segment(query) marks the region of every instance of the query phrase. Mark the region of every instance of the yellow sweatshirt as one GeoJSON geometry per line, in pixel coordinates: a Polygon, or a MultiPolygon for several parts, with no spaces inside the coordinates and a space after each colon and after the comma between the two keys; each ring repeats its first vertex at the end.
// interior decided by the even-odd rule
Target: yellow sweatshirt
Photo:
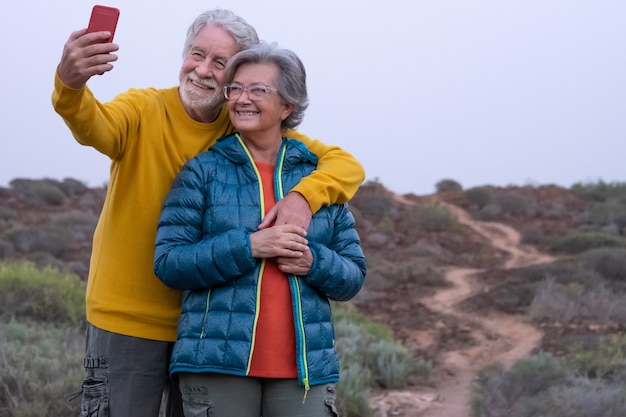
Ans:
{"type": "MultiPolygon", "coordinates": [[[[189,159],[208,148],[220,137],[233,131],[227,111],[224,107],[214,123],[201,123],[189,118],[180,101],[177,87],[166,89],[132,89],[103,104],[96,100],[89,88],[73,89],[63,85],[57,74],[52,99],[54,109],[64,120],[79,143],[94,148],[111,159],[110,176],[106,198],[94,235],[86,297],[88,321],[97,327],[111,332],[154,340],[175,341],[180,304],[181,292],[168,288],[157,279],[153,271],[153,261],[156,230],[162,203],[182,165],[189,159]]],[[[291,130],[288,135],[304,142],[319,158],[318,170],[304,180],[294,189],[305,197],[314,213],[323,205],[345,202],[353,196],[364,179],[364,169],[350,154],[337,147],[329,146],[291,130]]]]}

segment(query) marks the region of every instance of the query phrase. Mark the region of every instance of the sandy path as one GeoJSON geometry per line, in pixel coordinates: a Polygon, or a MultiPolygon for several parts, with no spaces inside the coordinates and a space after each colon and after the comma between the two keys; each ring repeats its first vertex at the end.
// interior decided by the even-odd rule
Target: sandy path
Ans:
{"type": "MultiPolygon", "coordinates": [[[[377,417],[401,416],[406,417],[469,417],[471,385],[477,371],[488,364],[499,362],[509,366],[518,359],[528,356],[532,350],[541,341],[542,333],[519,316],[500,314],[491,314],[487,316],[468,315],[456,308],[460,303],[482,289],[472,277],[483,270],[451,267],[444,270],[446,278],[452,285],[421,301],[427,308],[440,313],[453,315],[462,321],[477,343],[455,351],[443,352],[438,360],[437,368],[443,369],[434,389],[421,391],[389,391],[372,398],[371,403],[377,417]]],[[[520,235],[516,230],[503,224],[473,220],[467,212],[456,206],[445,204],[448,209],[457,216],[458,220],[488,240],[494,248],[510,254],[502,268],[507,269],[552,262],[553,258],[521,243],[520,235]]],[[[423,334],[422,340],[428,344],[428,336],[423,334]]],[[[400,201],[411,203],[399,197],[400,201]]]]}

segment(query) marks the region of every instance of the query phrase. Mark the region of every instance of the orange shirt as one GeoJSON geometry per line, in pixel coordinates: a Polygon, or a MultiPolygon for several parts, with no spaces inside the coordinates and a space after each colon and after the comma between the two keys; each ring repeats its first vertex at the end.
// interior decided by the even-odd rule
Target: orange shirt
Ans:
{"type": "MultiPolygon", "coordinates": [[[[290,290],[287,276],[279,270],[276,261],[267,258],[262,278],[260,296],[260,306],[249,376],[272,378],[297,378],[295,343],[295,332],[290,290]]],[[[275,205],[274,182],[274,165],[265,163],[255,162],[261,177],[266,214],[275,205]]]]}

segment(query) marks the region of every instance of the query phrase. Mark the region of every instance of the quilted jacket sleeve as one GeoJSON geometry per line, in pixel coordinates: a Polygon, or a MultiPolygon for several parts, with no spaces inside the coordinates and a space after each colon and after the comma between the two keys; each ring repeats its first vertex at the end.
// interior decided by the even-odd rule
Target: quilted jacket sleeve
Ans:
{"type": "Polygon", "coordinates": [[[365,258],[360,245],[360,240],[356,230],[354,218],[348,209],[346,204],[331,207],[339,211],[335,217],[333,237],[329,245],[325,245],[320,243],[308,242],[314,257],[314,262],[308,275],[302,277],[307,284],[315,288],[330,299],[344,301],[351,299],[361,290],[366,274],[366,267],[365,258]]]}
{"type": "Polygon", "coordinates": [[[205,288],[232,280],[254,268],[256,262],[251,253],[249,235],[243,228],[235,228],[219,234],[209,235],[204,232],[203,224],[208,208],[205,202],[211,197],[205,195],[205,176],[201,165],[196,158],[189,161],[177,176],[165,201],[158,224],[155,248],[154,271],[158,278],[169,287],[190,290],[205,288]]]}

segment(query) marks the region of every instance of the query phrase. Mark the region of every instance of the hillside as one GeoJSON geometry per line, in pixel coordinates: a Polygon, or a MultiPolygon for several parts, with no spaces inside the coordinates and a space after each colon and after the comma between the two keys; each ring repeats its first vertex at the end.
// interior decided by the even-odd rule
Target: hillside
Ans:
{"type": "MultiPolygon", "coordinates": [[[[372,392],[372,405],[378,416],[468,417],[472,382],[481,368],[497,362],[509,366],[519,359],[541,351],[562,355],[567,344],[608,334],[623,334],[626,321],[626,292],[626,268],[618,264],[611,274],[601,271],[606,262],[581,264],[581,253],[626,246],[626,188],[620,185],[581,185],[570,190],[552,186],[463,189],[454,183],[429,196],[396,195],[374,181],[364,185],[350,204],[368,261],[368,274],[365,287],[353,303],[370,318],[389,325],[396,335],[418,358],[430,361],[434,367],[429,384],[416,379],[407,390],[372,392]],[[618,297],[597,302],[595,308],[564,313],[553,297],[551,311],[537,296],[551,279],[566,289],[584,287],[578,294],[581,307],[582,293],[592,293],[598,281],[618,297]]],[[[88,188],[76,181],[30,180],[18,179],[8,188],[0,188],[0,259],[28,259],[40,265],[52,265],[72,271],[86,280],[91,237],[106,190],[88,188]]]]}

